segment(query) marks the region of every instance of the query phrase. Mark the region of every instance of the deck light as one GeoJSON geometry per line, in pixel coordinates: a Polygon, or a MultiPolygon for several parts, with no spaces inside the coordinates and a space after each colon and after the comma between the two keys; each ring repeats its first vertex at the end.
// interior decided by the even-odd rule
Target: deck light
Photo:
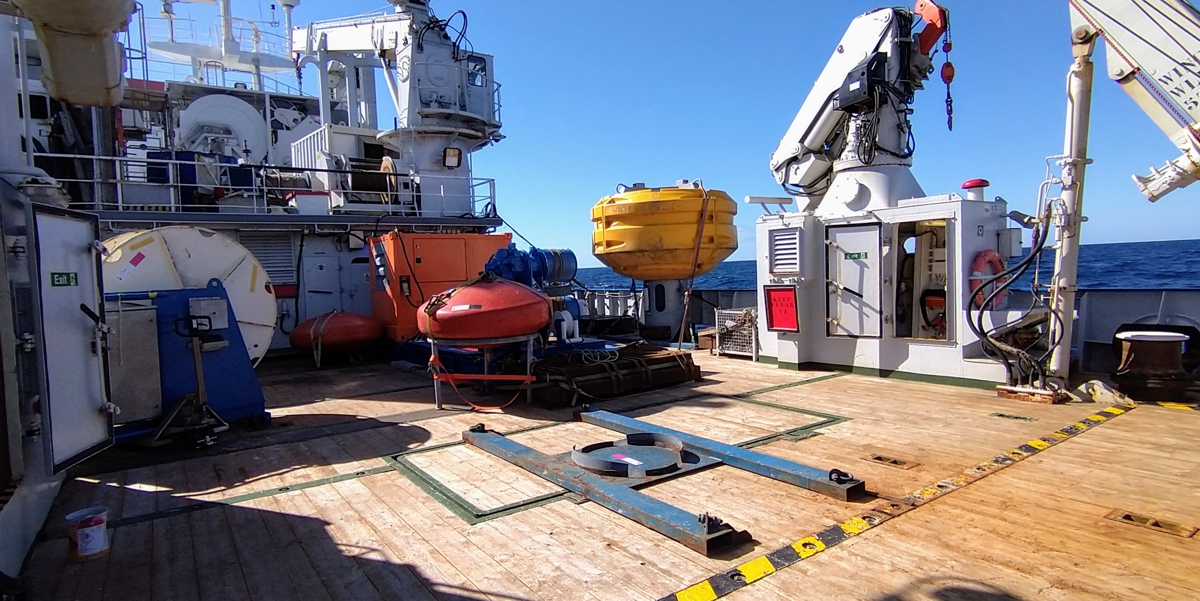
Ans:
{"type": "Polygon", "coordinates": [[[451,147],[447,147],[443,149],[442,162],[443,166],[449,169],[454,169],[460,167],[462,164],[462,149],[451,147]]]}

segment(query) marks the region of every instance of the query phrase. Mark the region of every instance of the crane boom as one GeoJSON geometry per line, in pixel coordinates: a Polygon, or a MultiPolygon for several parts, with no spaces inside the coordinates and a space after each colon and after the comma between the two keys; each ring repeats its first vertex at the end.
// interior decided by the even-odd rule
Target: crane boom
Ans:
{"type": "Polygon", "coordinates": [[[1107,74],[1123,88],[1184,154],[1146,176],[1133,176],[1141,192],[1153,202],[1172,191],[1190,184],[1200,176],[1200,138],[1197,134],[1197,124],[1200,120],[1200,14],[1191,3],[1181,0],[1069,0],[1072,29],[1088,28],[1106,41],[1107,74]]]}
{"type": "MultiPolygon", "coordinates": [[[[770,165],[776,179],[790,194],[808,199],[810,206],[817,206],[835,183],[836,173],[866,168],[889,169],[905,168],[911,164],[911,134],[907,108],[931,71],[931,55],[947,24],[946,11],[930,0],[919,0],[915,9],[885,8],[863,14],[852,21],[771,157],[770,165]],[[926,23],[924,29],[915,36],[912,30],[918,17],[926,23]]],[[[920,190],[913,180],[905,189],[912,191],[920,190]]]]}

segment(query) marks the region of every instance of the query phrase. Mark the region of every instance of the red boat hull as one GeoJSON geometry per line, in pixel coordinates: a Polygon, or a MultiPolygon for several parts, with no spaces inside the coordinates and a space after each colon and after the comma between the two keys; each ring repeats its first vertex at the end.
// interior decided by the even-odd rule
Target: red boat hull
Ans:
{"type": "Polygon", "coordinates": [[[504,280],[479,281],[451,291],[449,298],[441,301],[436,297],[422,305],[417,312],[418,327],[423,334],[436,340],[490,340],[530,335],[546,327],[552,320],[551,304],[546,296],[522,284],[504,280]],[[437,304],[432,316],[427,310],[432,302],[437,304]]]}
{"type": "Polygon", "coordinates": [[[384,330],[383,323],[373,318],[353,313],[333,312],[310,319],[296,326],[290,335],[289,340],[292,346],[299,349],[310,350],[318,340],[323,351],[342,352],[350,352],[362,349],[382,337],[384,330]]]}

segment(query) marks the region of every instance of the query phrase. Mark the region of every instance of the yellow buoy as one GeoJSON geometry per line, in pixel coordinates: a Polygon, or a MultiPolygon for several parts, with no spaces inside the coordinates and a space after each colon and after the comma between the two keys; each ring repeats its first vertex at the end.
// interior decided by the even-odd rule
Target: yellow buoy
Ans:
{"type": "Polygon", "coordinates": [[[737,231],[733,221],[737,211],[737,203],[724,191],[706,190],[689,183],[677,187],[657,188],[633,187],[602,199],[592,209],[594,256],[621,276],[643,281],[687,279],[693,274],[693,259],[697,234],[701,236],[700,253],[694,269],[696,276],[710,271],[738,248],[737,231]],[[707,219],[699,233],[700,217],[706,193],[708,197],[707,219]]]}

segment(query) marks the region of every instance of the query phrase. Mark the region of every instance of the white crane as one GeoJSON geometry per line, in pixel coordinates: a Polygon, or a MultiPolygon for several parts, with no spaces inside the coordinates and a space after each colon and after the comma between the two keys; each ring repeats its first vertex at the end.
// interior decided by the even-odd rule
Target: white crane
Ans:
{"type": "MultiPolygon", "coordinates": [[[[915,10],[879,9],[854,19],[769,161],[775,178],[791,195],[807,202],[799,207],[824,222],[858,216],[897,206],[898,201],[926,196],[911,174],[910,126],[907,106],[930,72],[936,42],[948,28],[948,13],[930,1],[918,0],[915,10]],[[924,30],[914,36],[912,22],[917,15],[927,23],[924,30]]],[[[1098,40],[1106,42],[1106,73],[1119,84],[1179,148],[1183,155],[1146,175],[1132,178],[1151,202],[1200,178],[1200,33],[1200,12],[1186,0],[1066,0],[1071,20],[1072,63],[1069,69],[1065,147],[1059,159],[1061,195],[1051,201],[1057,258],[1049,291],[1051,356],[1043,374],[1065,381],[1069,375],[1084,178],[1087,164],[1088,131],[1094,66],[1091,58],[1098,40]]],[[[943,67],[943,79],[949,84],[954,70],[943,67]]],[[[976,298],[974,290],[963,299],[976,298]]]]}

